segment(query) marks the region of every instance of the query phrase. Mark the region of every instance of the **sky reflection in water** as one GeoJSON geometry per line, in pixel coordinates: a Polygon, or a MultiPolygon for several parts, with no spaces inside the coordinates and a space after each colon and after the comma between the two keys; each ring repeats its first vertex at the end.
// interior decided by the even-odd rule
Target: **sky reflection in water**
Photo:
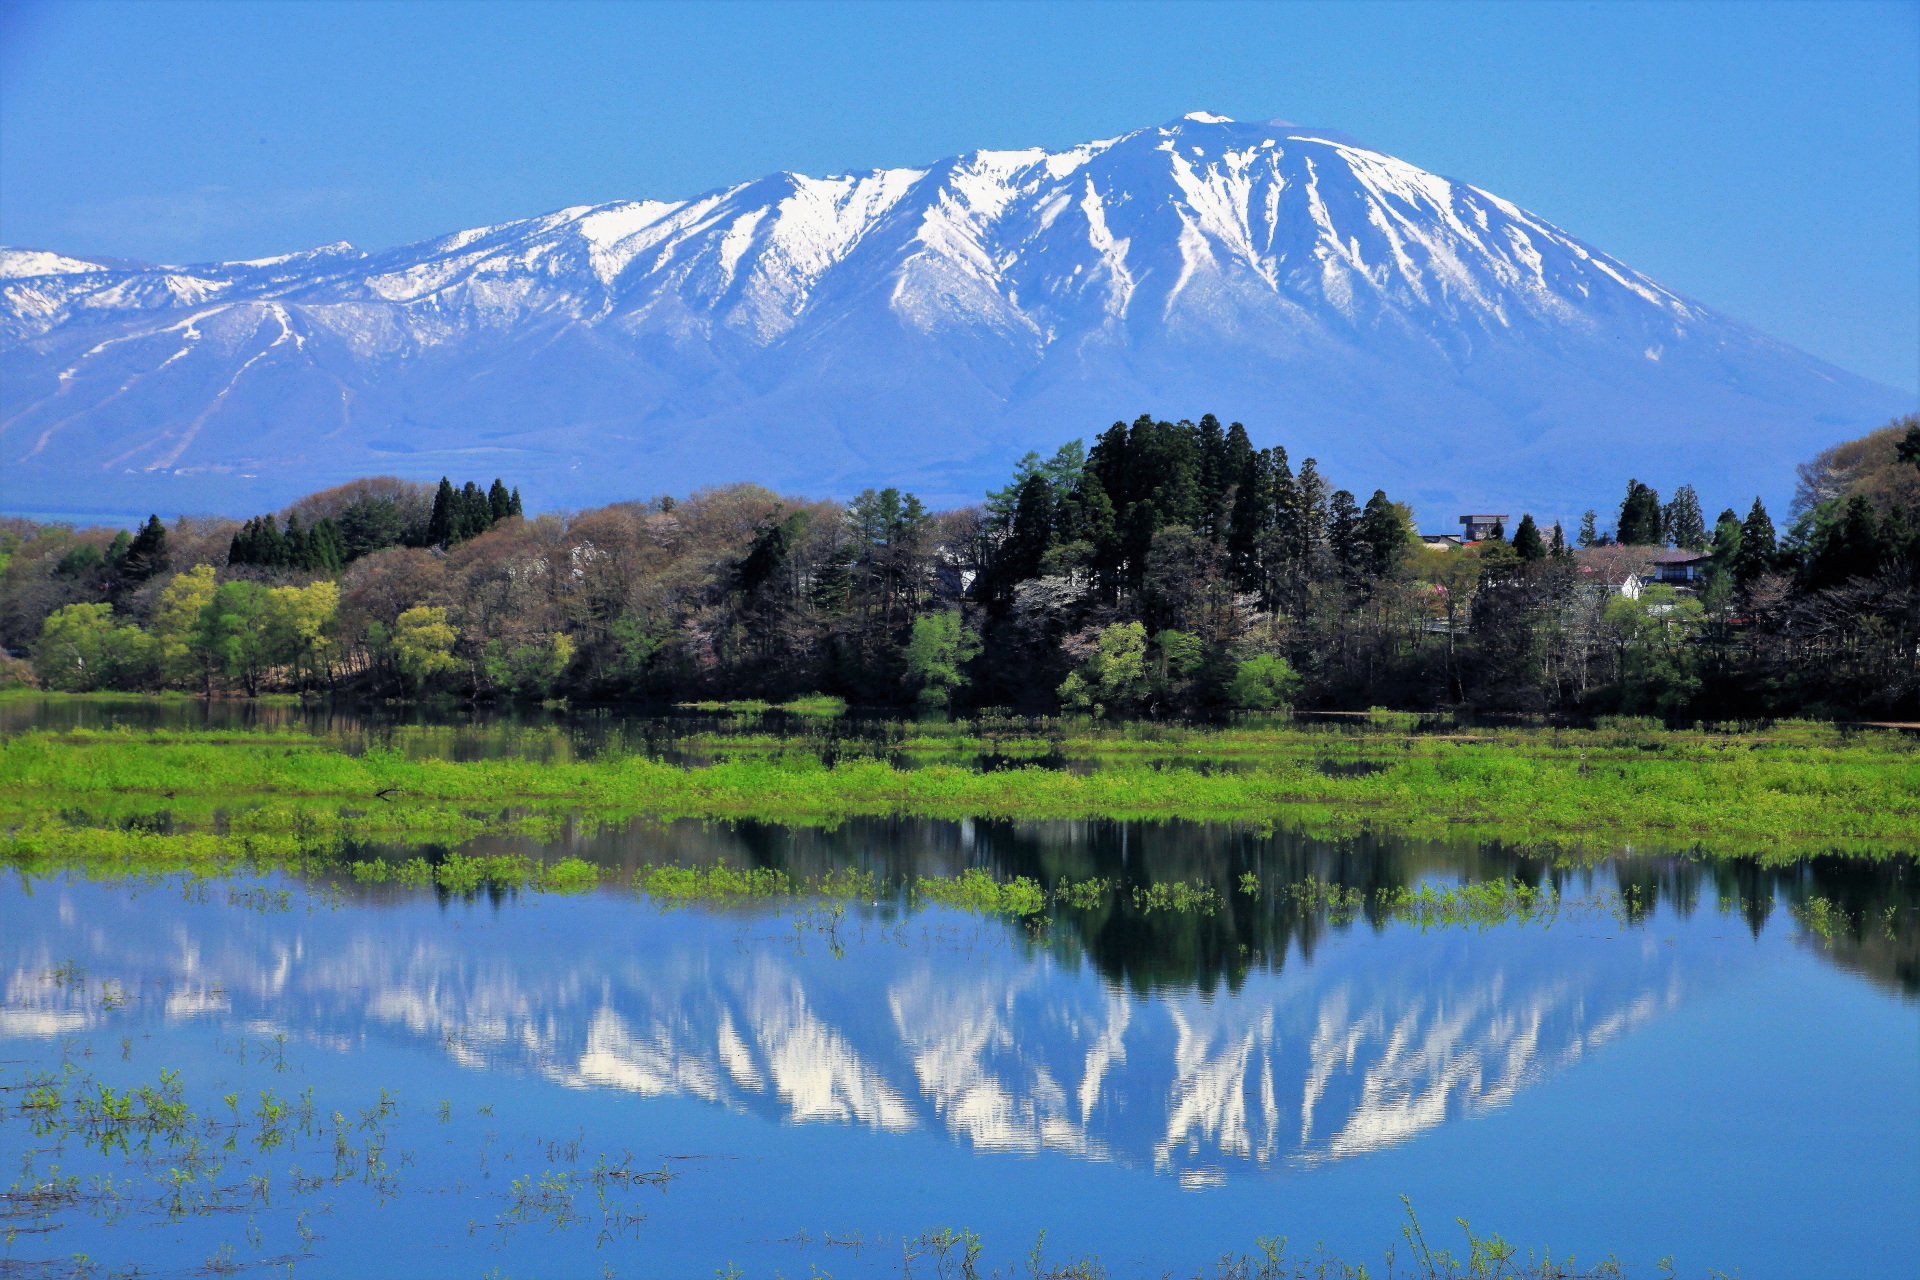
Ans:
{"type": "MultiPolygon", "coordinates": [[[[901,904],[662,909],[614,888],[583,897],[461,898],[346,882],[331,905],[296,888],[287,909],[222,882],[189,890],[48,882],[4,890],[4,1057],[44,1062],[91,1047],[90,1070],[144,1080],[160,1065],[185,1067],[197,1106],[231,1088],[315,1089],[323,1111],[388,1086],[402,1097],[413,1188],[383,1208],[340,1194],[306,1275],[357,1274],[374,1259],[408,1259],[415,1273],[704,1275],[731,1258],[753,1273],[897,1274],[900,1236],[938,1225],[972,1226],[1009,1260],[1044,1226],[1061,1250],[1099,1251],[1119,1274],[1184,1274],[1266,1232],[1319,1239],[1376,1264],[1404,1191],[1441,1223],[1457,1213],[1533,1244],[1726,1268],[1753,1277],[1869,1274],[1864,1259],[1913,1257],[1920,1072],[1910,937],[1827,946],[1753,894],[1788,900],[1824,874],[1811,864],[1776,875],[1647,858],[1567,877],[1553,922],[1474,929],[1336,923],[1232,897],[1213,918],[1065,916],[1049,931],[901,904]],[[504,1182],[539,1171],[531,1139],[578,1135],[591,1152],[631,1150],[643,1165],[696,1154],[630,1233],[597,1249],[593,1231],[466,1231],[497,1217],[504,1182]],[[1662,902],[1637,921],[1597,898],[1623,883],[1652,884],[1662,902]],[[241,1056],[280,1033],[286,1071],[241,1056]],[[822,1232],[879,1243],[822,1253],[822,1232]],[[437,1098],[461,1102],[458,1120],[428,1123],[437,1098]],[[84,985],[46,980],[68,960],[86,971],[84,985]],[[516,1152],[476,1173],[473,1149],[516,1152]],[[1822,1255],[1844,1221],[1847,1253],[1822,1255]],[[103,1008],[106,981],[134,997],[103,1008]]],[[[638,828],[575,844],[611,864],[722,857],[805,870],[856,862],[896,874],[980,864],[1047,875],[1127,868],[1159,881],[1252,865],[1272,888],[1310,865],[1362,884],[1525,869],[1512,856],[1401,845],[1342,846],[1183,825],[869,823],[821,833],[731,824],[638,828]]],[[[141,1228],[139,1247],[84,1219],[59,1233],[58,1250],[181,1266],[240,1233],[232,1221],[141,1228]]],[[[1828,869],[1816,889],[1911,905],[1910,871],[1828,869]]]]}

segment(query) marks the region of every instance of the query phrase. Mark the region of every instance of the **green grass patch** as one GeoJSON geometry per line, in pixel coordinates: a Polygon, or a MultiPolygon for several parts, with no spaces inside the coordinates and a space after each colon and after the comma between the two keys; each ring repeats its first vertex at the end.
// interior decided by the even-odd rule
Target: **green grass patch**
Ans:
{"type": "Polygon", "coordinates": [[[488,829],[536,830],[570,815],[591,822],[637,816],[744,818],[814,825],[864,815],[1038,819],[1115,818],[1235,821],[1337,836],[1371,828],[1421,836],[1617,844],[1649,841],[1731,854],[1792,858],[1810,850],[1878,854],[1911,847],[1920,830],[1920,749],[1900,734],[1795,724],[1752,734],[1672,733],[1635,726],[1579,731],[1524,729],[1468,734],[1427,734],[1371,729],[1085,730],[1046,742],[1049,751],[1095,762],[1089,772],[1031,767],[980,771],[969,763],[977,734],[958,735],[920,767],[903,769],[859,753],[826,758],[800,741],[769,746],[763,734],[702,742],[726,751],[713,765],[691,769],[631,754],[544,761],[508,756],[461,762],[410,753],[408,729],[395,732],[392,746],[351,753],[318,736],[295,732],[29,732],[0,741],[0,830],[16,841],[55,814],[81,814],[98,823],[161,813],[176,822],[268,838],[347,821],[366,831],[453,837],[488,829]]]}

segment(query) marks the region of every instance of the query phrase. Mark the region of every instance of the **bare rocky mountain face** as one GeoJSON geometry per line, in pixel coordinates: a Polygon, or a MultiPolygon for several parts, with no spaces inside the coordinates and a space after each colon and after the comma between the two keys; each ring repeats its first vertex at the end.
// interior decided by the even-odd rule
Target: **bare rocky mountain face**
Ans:
{"type": "Polygon", "coordinates": [[[1613,497],[1631,473],[1662,488],[1691,480],[1713,504],[1783,487],[1795,461],[1910,408],[1910,397],[1836,368],[1681,297],[1494,194],[1423,171],[1330,131],[1194,116],[1064,151],[980,151],[927,166],[817,179],[785,173],[684,201],[590,205],[369,254],[341,243],[278,258],[180,267],[0,250],[0,500],[11,511],[257,511],[357,474],[511,478],[537,507],[578,506],[743,479],[818,496],[895,483],[941,503],[973,500],[1019,457],[1143,413],[1244,421],[1256,441],[1317,458],[1335,484],[1410,499],[1434,528],[1471,508],[1568,514],[1613,497]]]}

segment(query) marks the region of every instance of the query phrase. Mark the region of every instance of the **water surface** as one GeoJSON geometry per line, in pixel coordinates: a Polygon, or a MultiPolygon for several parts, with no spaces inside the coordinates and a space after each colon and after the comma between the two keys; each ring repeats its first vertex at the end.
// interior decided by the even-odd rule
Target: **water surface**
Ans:
{"type": "Polygon", "coordinates": [[[1913,865],[1812,857],[1782,869],[1623,853],[1572,869],[1522,850],[1373,839],[1332,842],[1199,823],[1003,823],[860,820],[827,831],[747,823],[632,824],[559,840],[477,840],[467,851],[586,856],[608,869],[602,889],[578,896],[409,889],[338,880],[13,881],[0,890],[0,1045],[10,1106],[0,1156],[78,1175],[110,1170],[126,1190],[12,1243],[12,1259],[90,1258],[157,1271],[274,1257],[311,1276],[707,1276],[731,1262],[749,1276],[899,1275],[903,1248],[934,1227],[970,1228],[985,1240],[981,1271],[1012,1268],[1044,1228],[1050,1259],[1096,1253],[1115,1276],[1190,1275],[1262,1235],[1290,1235],[1376,1267],[1408,1195],[1436,1230],[1457,1216],[1530,1245],[1747,1278],[1895,1275],[1920,1251],[1920,972],[1913,865]],[[205,1152],[101,1155],[22,1121],[18,1085],[64,1064],[118,1088],[177,1069],[197,1114],[235,1117],[205,1152]],[[1042,924],[919,907],[887,885],[978,866],[1004,877],[1209,886],[1212,911],[1138,910],[1125,893],[1042,924]],[[719,861],[807,875],[859,866],[883,886],[870,899],[666,907],[615,883],[622,868],[719,861]],[[1558,891],[1558,908],[1523,921],[1428,925],[1302,903],[1303,881],[1372,888],[1510,877],[1558,891]],[[289,1126],[244,1119],[264,1091],[293,1105],[310,1088],[310,1121],[289,1126]],[[197,1191],[170,1204],[158,1188],[184,1163],[197,1191]]]}

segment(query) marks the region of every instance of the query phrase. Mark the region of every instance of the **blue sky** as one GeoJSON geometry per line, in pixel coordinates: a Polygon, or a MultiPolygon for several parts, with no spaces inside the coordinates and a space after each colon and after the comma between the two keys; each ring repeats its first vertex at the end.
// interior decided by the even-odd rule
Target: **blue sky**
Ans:
{"type": "Polygon", "coordinates": [[[169,262],[261,256],[344,238],[369,249],[579,203],[685,195],[781,169],[820,173],[915,163],[974,148],[1064,144],[1113,135],[1197,109],[1339,127],[1386,151],[1513,199],[1679,290],[1849,369],[1910,390],[1920,384],[1920,3],[1725,4],[681,4],[9,3],[0,19],[0,241],[169,262]]]}

